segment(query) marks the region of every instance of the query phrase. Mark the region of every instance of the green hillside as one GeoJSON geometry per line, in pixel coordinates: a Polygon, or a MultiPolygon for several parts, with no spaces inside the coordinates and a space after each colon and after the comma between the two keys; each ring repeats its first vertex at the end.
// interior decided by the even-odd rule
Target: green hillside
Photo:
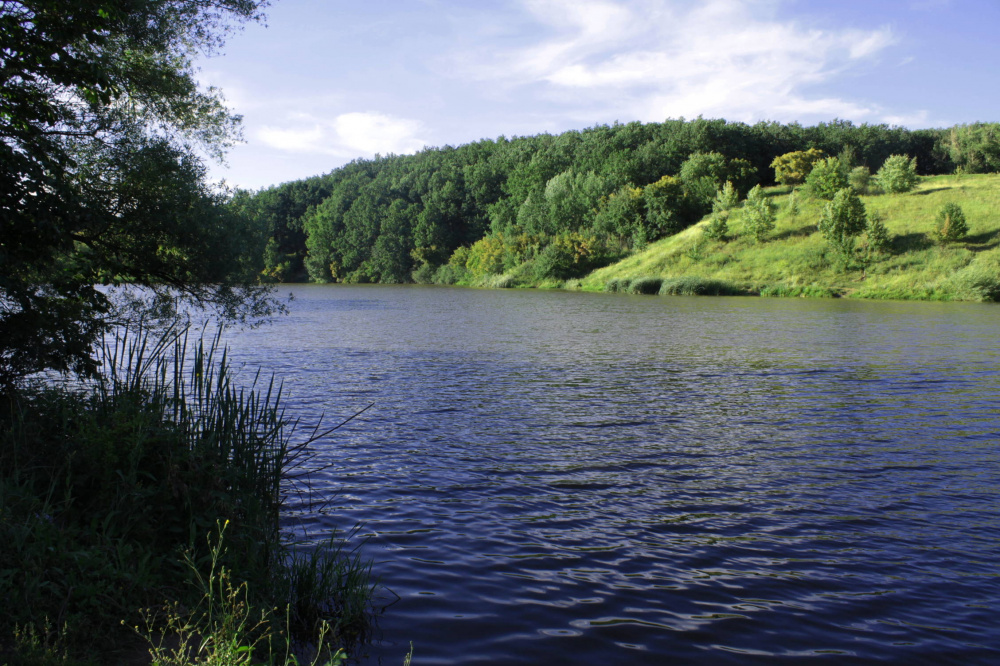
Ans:
{"type": "Polygon", "coordinates": [[[826,202],[797,193],[798,215],[789,212],[789,186],[780,186],[766,189],[777,208],[776,226],[764,242],[758,243],[745,234],[739,209],[733,212],[725,240],[710,240],[704,235],[708,217],[679,233],[648,245],[646,249],[565,285],[572,288],[655,293],[658,279],[665,282],[664,293],[739,293],[792,296],[841,296],[853,298],[1000,301],[1000,175],[924,176],[916,189],[908,193],[861,196],[867,212],[881,212],[890,239],[883,253],[869,254],[860,248],[854,261],[844,263],[816,227],[826,202]],[[967,217],[969,232],[962,241],[940,242],[935,235],[938,211],[948,202],[959,204],[967,217]]]}

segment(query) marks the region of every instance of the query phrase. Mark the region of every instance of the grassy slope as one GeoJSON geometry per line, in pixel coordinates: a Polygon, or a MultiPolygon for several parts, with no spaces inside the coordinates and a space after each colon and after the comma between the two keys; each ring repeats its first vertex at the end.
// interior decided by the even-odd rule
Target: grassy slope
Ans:
{"type": "Polygon", "coordinates": [[[858,298],[962,300],[989,300],[992,287],[1000,283],[1000,175],[925,177],[913,192],[897,195],[876,195],[862,197],[868,211],[881,211],[892,241],[889,252],[871,262],[866,269],[841,270],[837,266],[836,257],[815,227],[825,202],[798,195],[800,213],[793,218],[786,211],[789,187],[778,187],[768,190],[778,207],[777,225],[768,242],[759,245],[742,237],[742,224],[738,211],[730,219],[728,241],[710,241],[701,235],[707,219],[678,234],[649,245],[647,249],[612,265],[596,271],[579,281],[584,290],[601,290],[609,280],[651,276],[667,278],[687,277],[720,280],[753,294],[768,289],[781,293],[834,294],[858,298]],[[965,210],[970,233],[964,242],[941,245],[933,238],[937,212],[945,202],[956,202],[965,210]]]}

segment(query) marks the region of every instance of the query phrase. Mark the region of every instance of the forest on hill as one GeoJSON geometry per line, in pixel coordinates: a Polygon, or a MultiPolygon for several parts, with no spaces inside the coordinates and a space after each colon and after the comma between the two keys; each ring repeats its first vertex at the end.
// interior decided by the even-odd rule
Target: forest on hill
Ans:
{"type": "Polygon", "coordinates": [[[893,154],[914,157],[920,175],[1000,172],[1000,123],[984,123],[918,130],[837,120],[812,126],[763,122],[755,124],[701,119],[605,125],[555,135],[486,139],[457,147],[429,148],[415,154],[356,160],[327,174],[251,192],[238,190],[230,205],[249,220],[262,235],[257,262],[266,281],[455,283],[460,277],[497,275],[530,261],[538,278],[570,279],[617,260],[652,242],[683,230],[709,212],[720,188],[730,181],[741,199],[754,186],[775,184],[774,159],[791,152],[818,150],[849,168],[866,167],[873,173],[893,154]]]}

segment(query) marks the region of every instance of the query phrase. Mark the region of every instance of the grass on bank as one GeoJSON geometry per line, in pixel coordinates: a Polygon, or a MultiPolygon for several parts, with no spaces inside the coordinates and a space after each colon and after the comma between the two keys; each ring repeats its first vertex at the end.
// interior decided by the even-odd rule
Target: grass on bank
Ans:
{"type": "Polygon", "coordinates": [[[985,301],[1000,298],[1000,175],[927,176],[912,193],[862,196],[867,210],[881,212],[890,237],[887,252],[846,267],[818,231],[817,224],[825,202],[798,194],[798,214],[788,211],[789,187],[777,187],[767,190],[778,210],[776,227],[763,244],[746,237],[738,210],[729,220],[729,232],[725,240],[711,240],[703,234],[708,218],[677,234],[652,244],[644,250],[566,286],[592,290],[631,291],[626,285],[637,280],[659,279],[667,283],[687,282],[688,288],[665,293],[738,293],[780,296],[843,296],[857,298],[985,301]],[[959,242],[939,243],[934,233],[938,210],[948,202],[960,204],[970,225],[967,237],[959,242]]]}
{"type": "Polygon", "coordinates": [[[226,658],[227,651],[257,663],[294,663],[293,648],[321,641],[329,648],[320,657],[334,661],[337,649],[365,639],[374,586],[368,563],[333,536],[326,544],[293,544],[279,526],[289,492],[307,492],[311,439],[292,444],[293,429],[280,407],[280,387],[258,377],[238,387],[226,354],[217,344],[199,342],[189,350],[186,335],[168,335],[156,340],[142,334],[107,349],[104,376],[87,386],[34,385],[0,397],[0,588],[0,664],[150,663],[161,637],[171,646],[182,639],[177,627],[190,626],[205,649],[179,653],[173,662],[161,657],[152,663],[245,663],[226,658]],[[134,628],[143,624],[144,612],[152,645],[136,636],[134,628]],[[173,614],[148,614],[149,608],[174,608],[173,614]],[[224,547],[220,525],[226,525],[224,547]]]}

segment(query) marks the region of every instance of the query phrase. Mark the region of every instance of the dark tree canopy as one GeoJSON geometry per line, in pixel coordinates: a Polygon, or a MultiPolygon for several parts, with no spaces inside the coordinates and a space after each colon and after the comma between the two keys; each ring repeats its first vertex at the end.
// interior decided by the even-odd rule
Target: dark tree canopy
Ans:
{"type": "Polygon", "coordinates": [[[0,5],[0,355],[0,387],[41,369],[92,372],[91,344],[114,317],[112,303],[98,284],[144,284],[160,295],[180,294],[196,304],[220,306],[229,317],[255,317],[269,307],[266,294],[252,284],[253,272],[244,259],[261,251],[260,242],[225,203],[223,195],[207,185],[203,159],[217,156],[238,137],[239,118],[229,114],[218,91],[198,89],[191,61],[196,54],[217,51],[227,34],[242,22],[259,19],[265,1],[241,0],[1,0],[0,5]]]}

